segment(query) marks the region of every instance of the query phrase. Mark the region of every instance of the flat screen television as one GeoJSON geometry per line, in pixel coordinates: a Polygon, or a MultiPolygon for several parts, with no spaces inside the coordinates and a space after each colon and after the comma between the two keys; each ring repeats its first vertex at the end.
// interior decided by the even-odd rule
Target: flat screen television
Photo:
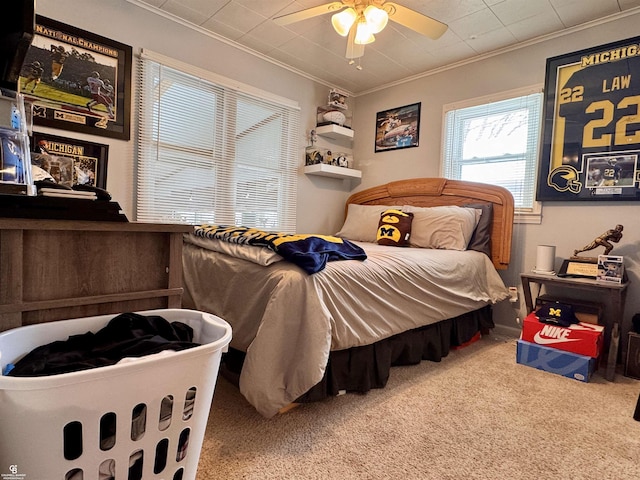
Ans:
{"type": "Polygon", "coordinates": [[[33,39],[35,24],[35,0],[11,0],[2,2],[2,8],[0,12],[0,88],[18,91],[18,83],[21,69],[28,49],[33,39]]]}

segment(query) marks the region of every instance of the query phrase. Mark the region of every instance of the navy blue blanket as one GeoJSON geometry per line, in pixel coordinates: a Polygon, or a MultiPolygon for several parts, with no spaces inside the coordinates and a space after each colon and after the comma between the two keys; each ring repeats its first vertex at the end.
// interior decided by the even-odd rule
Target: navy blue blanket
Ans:
{"type": "Polygon", "coordinates": [[[201,225],[194,228],[194,235],[206,238],[213,238],[231,243],[257,246],[269,248],[279,254],[286,260],[298,265],[309,274],[315,273],[324,269],[328,261],[341,260],[363,260],[367,258],[363,249],[348,240],[332,236],[305,234],[290,234],[264,231],[252,228],[237,226],[211,225],[201,225]]]}

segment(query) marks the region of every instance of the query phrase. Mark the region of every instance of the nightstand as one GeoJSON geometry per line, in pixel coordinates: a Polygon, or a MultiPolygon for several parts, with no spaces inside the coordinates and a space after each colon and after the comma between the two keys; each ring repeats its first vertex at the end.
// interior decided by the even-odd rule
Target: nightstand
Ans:
{"type": "Polygon", "coordinates": [[[614,380],[618,354],[619,341],[622,334],[628,331],[623,324],[623,318],[627,289],[629,282],[627,281],[620,284],[599,282],[593,279],[585,278],[557,277],[559,276],[531,273],[522,273],[521,278],[527,313],[534,311],[534,299],[531,292],[531,284],[538,284],[541,288],[545,285],[566,289],[581,290],[606,297],[608,301],[605,307],[603,319],[605,330],[605,345],[608,351],[605,378],[610,381],[614,380]]]}

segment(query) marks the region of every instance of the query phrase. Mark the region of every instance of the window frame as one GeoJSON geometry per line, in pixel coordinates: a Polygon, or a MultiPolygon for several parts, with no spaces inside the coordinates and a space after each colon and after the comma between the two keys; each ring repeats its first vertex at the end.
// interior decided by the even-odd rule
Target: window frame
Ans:
{"type": "MultiPolygon", "coordinates": [[[[271,219],[272,229],[264,225],[248,224],[244,226],[294,233],[296,228],[297,177],[296,173],[299,157],[300,108],[297,102],[235,81],[148,50],[142,50],[139,61],[137,154],[135,211],[138,221],[195,224],[215,221],[219,224],[236,224],[241,215],[237,194],[240,186],[255,184],[253,193],[259,193],[269,182],[250,181],[257,170],[264,171],[263,177],[274,178],[278,185],[278,193],[273,199],[271,213],[265,211],[264,219],[271,219]],[[209,113],[203,109],[202,123],[205,127],[201,133],[198,123],[194,124],[194,130],[206,136],[196,135],[192,139],[203,139],[198,145],[185,145],[180,142],[180,128],[162,130],[162,126],[171,122],[162,123],[158,108],[175,106],[175,100],[164,106],[159,101],[162,97],[161,83],[163,70],[167,76],[168,87],[195,88],[204,95],[210,95],[213,103],[209,113]],[[154,204],[158,189],[159,176],[153,170],[154,165],[166,167],[171,163],[172,152],[189,158],[184,162],[191,162],[182,171],[202,167],[206,176],[210,179],[210,211],[201,207],[209,202],[207,193],[199,192],[199,202],[193,210],[185,211],[180,204],[171,210],[171,194],[177,191],[174,184],[158,206],[154,204]],[[251,158],[263,152],[254,148],[239,148],[244,139],[267,149],[268,155],[259,158],[271,158],[271,165],[262,165],[251,158]],[[278,135],[273,135],[273,120],[279,122],[278,135]],[[147,92],[152,84],[160,87],[157,92],[147,92]],[[266,134],[261,132],[261,126],[266,128],[266,134]],[[245,103],[247,108],[239,109],[245,103]],[[176,142],[171,141],[172,133],[176,142]]],[[[255,199],[264,197],[254,197],[254,207],[262,205],[255,199]]],[[[198,114],[191,109],[190,115],[198,114]]]]}
{"type": "MultiPolygon", "coordinates": [[[[535,85],[469,99],[443,105],[441,154],[440,175],[449,178],[456,179],[454,175],[447,174],[453,169],[448,163],[448,155],[449,143],[448,134],[449,130],[447,122],[447,114],[452,111],[475,107],[502,101],[515,99],[538,93],[540,97],[538,132],[536,138],[536,152],[534,158],[535,164],[532,169],[532,176],[531,180],[533,186],[532,208],[515,208],[514,223],[528,223],[541,224],[542,203],[535,200],[535,192],[540,159],[540,153],[543,123],[543,84],[535,85]]],[[[487,158],[490,162],[495,159],[487,158]]],[[[457,148],[462,149],[461,144],[457,148]]]]}

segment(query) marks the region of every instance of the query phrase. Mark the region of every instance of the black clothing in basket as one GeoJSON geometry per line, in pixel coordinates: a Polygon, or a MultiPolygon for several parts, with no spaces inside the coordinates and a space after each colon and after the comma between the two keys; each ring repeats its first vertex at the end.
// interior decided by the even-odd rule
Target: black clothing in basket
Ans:
{"type": "Polygon", "coordinates": [[[17,362],[8,375],[28,377],[66,373],[104,366],[112,365],[126,357],[139,357],[167,350],[177,351],[198,346],[199,344],[193,342],[193,330],[187,325],[178,321],[170,322],[158,315],[142,315],[134,313],[123,313],[113,318],[106,326],[95,333],[90,332],[71,336],[66,341],[57,341],[38,347],[17,362]]]}

